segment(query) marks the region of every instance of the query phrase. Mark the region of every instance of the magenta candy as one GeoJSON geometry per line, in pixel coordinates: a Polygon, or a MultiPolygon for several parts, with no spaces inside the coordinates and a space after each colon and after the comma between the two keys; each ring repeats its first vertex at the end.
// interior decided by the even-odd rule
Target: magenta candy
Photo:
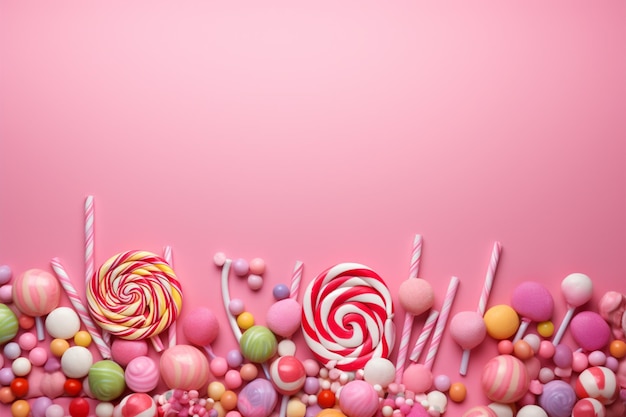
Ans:
{"type": "Polygon", "coordinates": [[[566,382],[562,380],[554,380],[545,384],[543,388],[543,392],[539,397],[538,402],[541,407],[547,412],[550,417],[570,417],[572,411],[577,399],[573,388],[566,382]]]}
{"type": "Polygon", "coordinates": [[[277,403],[277,394],[271,382],[265,379],[257,378],[246,385],[240,392],[237,399],[237,408],[243,417],[268,417],[274,409],[277,403]]]}
{"type": "Polygon", "coordinates": [[[523,317],[538,322],[549,320],[552,316],[554,307],[554,301],[550,292],[541,284],[536,282],[526,281],[517,286],[514,290],[512,296],[512,307],[523,317]]]}
{"type": "Polygon", "coordinates": [[[584,311],[575,315],[570,324],[570,331],[574,339],[578,345],[587,351],[601,350],[609,343],[611,332],[609,325],[599,314],[591,311],[584,311]]]}
{"type": "Polygon", "coordinates": [[[560,344],[555,347],[555,352],[552,358],[555,365],[561,368],[568,368],[572,366],[573,353],[571,348],[565,344],[560,344]]]}
{"type": "Polygon", "coordinates": [[[430,417],[430,416],[426,410],[421,404],[417,403],[412,406],[409,412],[406,416],[407,417],[430,417]]]}
{"type": "Polygon", "coordinates": [[[276,302],[270,306],[266,314],[266,323],[270,330],[277,335],[285,338],[289,338],[299,329],[301,324],[302,308],[300,304],[295,300],[291,298],[287,298],[276,302]]]}
{"type": "Polygon", "coordinates": [[[219,333],[219,323],[215,315],[210,309],[203,307],[196,307],[184,317],[182,329],[185,336],[189,342],[197,346],[207,346],[213,343],[219,333]]]}
{"type": "Polygon", "coordinates": [[[121,366],[124,367],[133,359],[140,356],[146,356],[148,353],[148,346],[145,340],[128,340],[115,338],[111,346],[112,359],[121,366]]]}

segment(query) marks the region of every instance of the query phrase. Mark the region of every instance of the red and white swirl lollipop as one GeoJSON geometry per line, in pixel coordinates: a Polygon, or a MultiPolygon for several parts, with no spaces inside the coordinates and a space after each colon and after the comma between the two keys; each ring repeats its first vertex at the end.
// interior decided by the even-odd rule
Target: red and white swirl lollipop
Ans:
{"type": "MultiPolygon", "coordinates": [[[[87,283],[87,298],[90,313],[97,324],[112,335],[128,340],[150,339],[156,342],[159,334],[169,327],[178,317],[182,304],[182,293],[180,284],[172,269],[164,259],[150,252],[142,251],[127,251],[111,258],[105,262],[87,283]]],[[[155,342],[155,346],[159,351],[161,344],[155,342]]]]}
{"type": "Polygon", "coordinates": [[[363,368],[369,359],[377,357],[387,358],[391,352],[395,338],[394,313],[391,295],[387,286],[380,276],[367,266],[355,263],[341,263],[319,274],[308,286],[303,297],[302,329],[305,341],[317,359],[329,367],[334,366],[340,370],[351,371],[363,368]]]}

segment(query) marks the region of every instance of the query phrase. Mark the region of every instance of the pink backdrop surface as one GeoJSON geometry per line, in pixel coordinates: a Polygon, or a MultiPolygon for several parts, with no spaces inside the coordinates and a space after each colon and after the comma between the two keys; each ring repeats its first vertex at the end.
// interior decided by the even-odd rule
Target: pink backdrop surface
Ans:
{"type": "MultiPolygon", "coordinates": [[[[462,281],[451,314],[476,308],[493,241],[501,241],[503,251],[489,306],[509,302],[512,289],[524,280],[542,281],[555,298],[554,321],[558,324],[567,309],[559,291],[561,279],[573,272],[582,272],[594,279],[594,298],[586,308],[594,309],[599,297],[610,289],[626,293],[626,56],[624,52],[626,4],[619,2],[393,2],[318,2],[308,6],[276,1],[251,2],[223,5],[201,2],[32,3],[0,2],[0,264],[9,264],[16,275],[32,267],[47,268],[52,257],[61,257],[78,287],[82,287],[82,206],[86,194],[96,196],[96,258],[99,265],[114,254],[133,248],[160,252],[164,245],[173,245],[175,268],[184,290],[182,317],[194,306],[210,306],[220,318],[223,330],[213,346],[219,355],[236,346],[221,305],[219,271],[211,261],[219,250],[234,258],[262,257],[268,265],[264,288],[256,293],[232,276],[231,295],[244,299],[260,324],[271,301],[271,288],[278,283],[288,283],[295,260],[304,261],[303,287],[323,270],[339,262],[360,262],[373,268],[386,280],[395,300],[400,283],[407,278],[413,234],[425,237],[420,276],[433,284],[439,308],[452,274],[462,281]]],[[[474,405],[489,403],[476,385],[485,361],[496,354],[495,343],[487,343],[473,353],[467,378],[457,375],[462,351],[446,332],[433,370],[469,386],[468,398],[462,405],[450,404],[451,417],[474,405]]],[[[405,313],[396,302],[398,334],[405,313]]],[[[300,333],[298,355],[308,356],[300,333]]],[[[413,341],[426,317],[416,319],[413,341]]]]}

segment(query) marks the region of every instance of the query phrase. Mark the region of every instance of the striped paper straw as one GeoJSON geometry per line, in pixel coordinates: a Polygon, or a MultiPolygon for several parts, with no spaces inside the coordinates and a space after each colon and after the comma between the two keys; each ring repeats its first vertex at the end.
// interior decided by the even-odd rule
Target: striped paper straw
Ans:
{"type": "MultiPolygon", "coordinates": [[[[177,343],[177,332],[176,323],[175,321],[168,327],[168,347],[174,347],[177,343]]],[[[164,249],[164,259],[170,266],[173,270],[173,262],[172,247],[168,245],[164,249]]]]}
{"type": "Polygon", "coordinates": [[[429,337],[433,330],[436,322],[439,315],[439,311],[432,309],[428,317],[412,351],[410,355],[410,360],[414,362],[418,361],[429,337]]]}
{"type": "Polygon", "coordinates": [[[450,281],[444,300],[443,306],[434,331],[433,337],[430,344],[425,363],[428,370],[432,369],[433,364],[445,329],[447,321],[459,284],[459,280],[457,277],[453,276],[450,281]]]}
{"type": "Polygon", "coordinates": [[[500,242],[496,241],[493,246],[492,252],[485,279],[477,310],[480,315],[483,316],[485,312],[495,276],[498,264],[501,251],[501,246],[500,242]]]}
{"type": "Polygon", "coordinates": [[[303,268],[303,264],[301,261],[297,261],[294,268],[291,279],[290,298],[297,299],[299,291],[300,283],[302,278],[303,268]]]}

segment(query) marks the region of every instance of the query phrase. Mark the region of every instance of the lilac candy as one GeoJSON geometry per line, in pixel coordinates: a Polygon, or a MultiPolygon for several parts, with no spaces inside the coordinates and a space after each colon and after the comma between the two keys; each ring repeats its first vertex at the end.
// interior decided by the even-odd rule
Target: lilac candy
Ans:
{"type": "Polygon", "coordinates": [[[278,301],[286,298],[290,296],[290,289],[284,284],[277,284],[273,289],[273,296],[276,301],[278,301]]]}
{"type": "Polygon", "coordinates": [[[12,272],[11,268],[7,265],[0,265],[0,285],[2,285],[6,284],[11,280],[12,276],[12,272]]]}
{"type": "Polygon", "coordinates": [[[303,389],[306,394],[312,395],[317,393],[320,387],[319,381],[317,377],[306,377],[303,389]]]}
{"type": "Polygon", "coordinates": [[[236,349],[232,349],[227,353],[226,360],[228,364],[231,368],[235,368],[239,367],[242,363],[243,361],[243,357],[240,351],[236,349]]]}
{"type": "Polygon", "coordinates": [[[246,385],[239,394],[237,401],[237,407],[242,416],[247,417],[268,417],[272,412],[277,403],[277,394],[271,382],[265,379],[257,378],[246,385]]]}
{"type": "Polygon", "coordinates": [[[538,403],[547,413],[551,417],[569,417],[577,400],[576,394],[570,384],[562,380],[554,380],[547,383],[543,386],[543,392],[539,397],[538,403]]]}
{"type": "Polygon", "coordinates": [[[7,386],[12,382],[15,377],[15,376],[11,368],[4,368],[0,369],[0,385],[7,386]]]}
{"type": "Polygon", "coordinates": [[[33,401],[31,408],[31,412],[33,417],[45,417],[46,409],[52,404],[52,400],[47,397],[40,397],[33,401]]]}
{"type": "Polygon", "coordinates": [[[566,369],[572,366],[573,355],[573,351],[568,345],[564,344],[560,344],[555,347],[555,352],[553,356],[553,360],[554,364],[560,368],[566,369]]]}

